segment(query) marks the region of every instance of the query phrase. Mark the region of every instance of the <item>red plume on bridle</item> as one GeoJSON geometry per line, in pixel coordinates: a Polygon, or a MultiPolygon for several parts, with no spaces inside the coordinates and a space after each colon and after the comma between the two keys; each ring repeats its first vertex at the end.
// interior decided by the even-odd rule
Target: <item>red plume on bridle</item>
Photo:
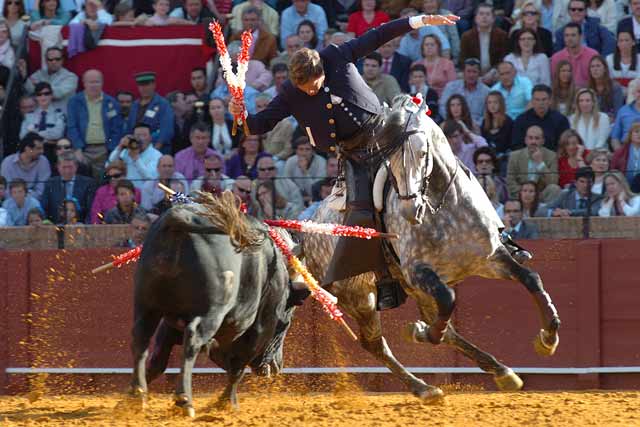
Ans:
{"type": "MultiPolygon", "coordinates": [[[[417,95],[412,97],[412,101],[417,105],[420,106],[423,101],[422,97],[417,95]]],[[[425,106],[426,110],[425,113],[426,115],[431,116],[432,114],[432,112],[426,104],[425,106]]]]}

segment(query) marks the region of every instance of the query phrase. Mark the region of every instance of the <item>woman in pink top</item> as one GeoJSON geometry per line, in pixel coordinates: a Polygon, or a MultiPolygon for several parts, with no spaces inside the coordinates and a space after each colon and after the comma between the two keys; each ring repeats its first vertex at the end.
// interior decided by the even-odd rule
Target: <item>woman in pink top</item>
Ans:
{"type": "Polygon", "coordinates": [[[357,37],[363,34],[367,31],[389,21],[390,19],[386,13],[379,10],[379,2],[375,0],[361,0],[361,10],[350,15],[348,19],[347,32],[353,33],[357,37]]]}
{"type": "MultiPolygon", "coordinates": [[[[115,188],[117,182],[121,179],[126,178],[126,164],[121,160],[117,160],[112,162],[106,167],[105,174],[108,183],[98,188],[93,201],[91,209],[91,224],[102,224],[107,211],[115,207],[117,203],[115,188]]],[[[137,187],[135,190],[135,201],[139,204],[141,200],[141,195],[140,191],[137,187]]]]}
{"type": "Polygon", "coordinates": [[[426,35],[423,39],[421,48],[423,59],[415,62],[411,65],[420,64],[424,65],[427,71],[427,81],[430,87],[436,91],[439,97],[441,96],[445,86],[449,82],[455,80],[457,77],[454,65],[452,61],[442,56],[442,46],[440,40],[435,35],[426,35]]]}

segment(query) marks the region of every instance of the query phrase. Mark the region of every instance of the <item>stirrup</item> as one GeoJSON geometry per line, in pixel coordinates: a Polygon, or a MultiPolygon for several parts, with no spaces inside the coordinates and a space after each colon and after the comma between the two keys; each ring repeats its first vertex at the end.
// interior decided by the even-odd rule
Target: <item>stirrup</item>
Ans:
{"type": "Polygon", "coordinates": [[[342,212],[346,210],[346,191],[347,193],[346,184],[344,181],[337,180],[333,187],[330,195],[326,197],[327,203],[329,208],[336,211],[342,212]]]}
{"type": "Polygon", "coordinates": [[[400,306],[406,301],[407,295],[399,281],[389,277],[380,278],[376,283],[377,294],[376,305],[376,311],[382,311],[392,309],[400,306]]]}

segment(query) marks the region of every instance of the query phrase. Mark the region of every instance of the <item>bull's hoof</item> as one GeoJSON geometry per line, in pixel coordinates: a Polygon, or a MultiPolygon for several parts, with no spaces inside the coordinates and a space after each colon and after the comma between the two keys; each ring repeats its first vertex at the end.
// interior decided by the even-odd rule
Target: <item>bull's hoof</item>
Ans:
{"type": "Polygon", "coordinates": [[[265,364],[260,366],[255,370],[256,375],[263,377],[269,378],[271,375],[271,367],[269,364],[265,364]]]}
{"type": "Polygon", "coordinates": [[[558,346],[559,342],[559,335],[556,333],[548,333],[544,330],[540,330],[540,332],[534,340],[534,348],[537,354],[541,356],[552,356],[555,352],[558,346]]]}
{"type": "Polygon", "coordinates": [[[497,386],[500,391],[517,391],[523,388],[523,382],[521,378],[510,368],[502,375],[498,376],[498,375],[494,376],[494,380],[497,386]]]}
{"type": "Polygon", "coordinates": [[[114,408],[114,411],[119,414],[127,415],[140,413],[144,412],[147,407],[148,394],[140,388],[136,388],[134,389],[130,389],[122,400],[118,402],[114,408]]]}
{"type": "Polygon", "coordinates": [[[419,398],[426,404],[439,404],[444,403],[444,392],[440,388],[433,386],[427,384],[425,387],[418,391],[415,391],[414,394],[419,398]]]}
{"type": "Polygon", "coordinates": [[[406,325],[402,332],[402,336],[407,342],[416,343],[420,343],[427,342],[427,334],[429,327],[425,322],[421,321],[416,321],[406,325]]]}
{"type": "Polygon", "coordinates": [[[195,410],[193,406],[189,404],[183,405],[179,405],[177,401],[171,411],[174,416],[179,417],[191,418],[195,418],[195,410]]]}

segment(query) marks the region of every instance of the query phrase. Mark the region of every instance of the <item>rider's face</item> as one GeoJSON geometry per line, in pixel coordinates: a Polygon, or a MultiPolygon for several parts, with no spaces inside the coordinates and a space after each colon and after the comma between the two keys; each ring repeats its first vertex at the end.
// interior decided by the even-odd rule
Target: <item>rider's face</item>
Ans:
{"type": "Polygon", "coordinates": [[[323,84],[325,79],[325,75],[323,74],[320,76],[315,78],[308,81],[303,84],[297,84],[296,87],[305,93],[310,96],[315,96],[320,90],[323,84]]]}

